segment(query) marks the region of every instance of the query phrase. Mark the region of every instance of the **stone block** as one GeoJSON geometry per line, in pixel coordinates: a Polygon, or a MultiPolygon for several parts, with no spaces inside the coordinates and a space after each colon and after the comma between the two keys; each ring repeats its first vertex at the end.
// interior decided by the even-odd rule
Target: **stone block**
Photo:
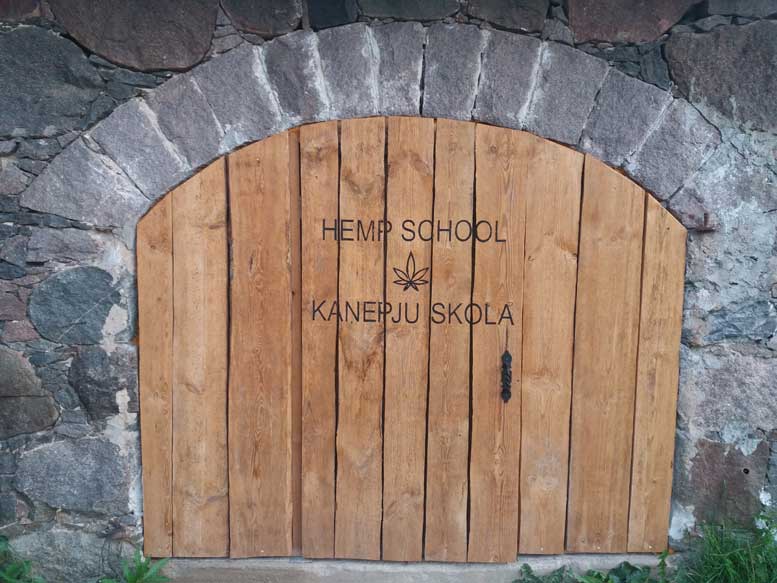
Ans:
{"type": "Polygon", "coordinates": [[[481,65],[481,56],[486,44],[486,33],[471,25],[434,24],[429,28],[426,52],[426,65],[424,77],[424,90],[422,108],[422,115],[429,117],[444,117],[470,121],[475,102],[481,65]]]}
{"type": "Polygon", "coordinates": [[[364,15],[377,18],[395,18],[401,20],[438,20],[454,14],[459,8],[458,0],[361,0],[359,4],[364,15]]]}
{"type": "Polygon", "coordinates": [[[302,0],[222,0],[221,5],[237,29],[249,33],[261,35],[266,38],[287,33],[297,28],[301,21],[303,9],[302,0]]]}
{"type": "Polygon", "coordinates": [[[53,399],[49,396],[42,396],[38,397],[5,397],[0,400],[0,440],[25,434],[29,434],[45,430],[53,426],[59,417],[59,411],[53,399]]]}
{"type": "Polygon", "coordinates": [[[418,23],[409,23],[398,22],[371,27],[377,44],[380,58],[379,73],[380,113],[384,115],[419,115],[421,103],[421,79],[424,57],[424,46],[426,39],[426,29],[418,23]]]}
{"type": "Polygon", "coordinates": [[[569,144],[577,144],[586,121],[592,109],[595,97],[601,87],[608,70],[607,63],[583,52],[558,43],[545,43],[541,50],[539,70],[525,125],[528,130],[540,136],[569,144]]]}
{"type": "Polygon", "coordinates": [[[9,159],[0,159],[0,195],[12,195],[19,194],[29,185],[31,177],[20,169],[14,161],[9,159]]]}
{"type": "Polygon", "coordinates": [[[127,391],[130,399],[136,401],[137,391],[137,362],[135,353],[128,345],[117,345],[116,349],[109,354],[98,346],[88,346],[80,348],[70,367],[69,382],[76,392],[92,420],[104,419],[118,413],[117,392],[127,391]]]}
{"type": "Polygon", "coordinates": [[[696,109],[683,100],[675,100],[667,109],[656,127],[641,146],[627,162],[626,169],[635,180],[663,201],[675,193],[685,182],[703,163],[720,143],[720,135],[717,129],[707,122],[696,109]]]}
{"type": "Polygon", "coordinates": [[[145,102],[140,100],[134,100],[120,106],[105,120],[88,133],[127,175],[148,199],[154,200],[162,195],[185,178],[189,171],[189,165],[178,152],[176,148],[162,133],[158,126],[155,116],[145,102]]]}
{"type": "Polygon", "coordinates": [[[523,117],[529,101],[532,85],[536,72],[540,52],[541,42],[535,38],[496,31],[491,31],[483,56],[475,110],[473,116],[476,120],[512,128],[522,128],[523,117]]]}
{"type": "Polygon", "coordinates": [[[308,15],[311,27],[316,30],[347,24],[356,21],[358,14],[358,6],[356,0],[308,0],[308,15]]]}
{"type": "Polygon", "coordinates": [[[194,80],[211,107],[224,133],[221,145],[221,151],[230,151],[243,144],[259,140],[287,128],[282,125],[281,113],[271,88],[259,54],[260,48],[248,44],[197,67],[193,73],[194,80]]]}
{"type": "Polygon", "coordinates": [[[773,0],[709,0],[708,7],[709,14],[717,14],[732,15],[744,17],[761,18],[777,14],[777,3],[773,0]]]}
{"type": "Polygon", "coordinates": [[[34,370],[27,359],[20,353],[0,345],[0,398],[19,397],[40,397],[48,395],[42,387],[40,379],[36,375],[34,370]]]}
{"type": "Polygon", "coordinates": [[[502,28],[531,32],[536,32],[542,30],[549,6],[549,0],[469,0],[467,10],[470,16],[490,22],[502,28]]]}
{"type": "Polygon", "coordinates": [[[378,47],[370,28],[361,22],[341,27],[320,31],[318,45],[322,70],[331,105],[331,116],[340,119],[371,116],[379,113],[378,72],[379,68],[378,47]]]}
{"type": "Polygon", "coordinates": [[[185,74],[173,78],[147,95],[147,103],[157,119],[159,127],[165,136],[185,158],[191,168],[195,169],[205,165],[223,153],[221,143],[224,133],[210,106],[195,82],[191,74],[185,74]]]}
{"type": "Polygon", "coordinates": [[[28,244],[27,261],[31,263],[45,263],[49,261],[54,261],[62,263],[79,262],[94,258],[99,251],[98,245],[92,237],[89,232],[77,229],[63,229],[33,228],[28,244]]]}
{"type": "Polygon", "coordinates": [[[655,40],[679,20],[683,15],[698,0],[652,0],[648,2],[636,2],[632,0],[570,0],[566,3],[572,29],[577,43],[592,41],[604,41],[620,43],[637,43],[655,40]]]}
{"type": "Polygon", "coordinates": [[[593,110],[584,128],[581,143],[583,149],[600,159],[615,166],[620,165],[641,143],[672,99],[671,93],[665,91],[615,70],[611,69],[603,84],[593,110]]]}

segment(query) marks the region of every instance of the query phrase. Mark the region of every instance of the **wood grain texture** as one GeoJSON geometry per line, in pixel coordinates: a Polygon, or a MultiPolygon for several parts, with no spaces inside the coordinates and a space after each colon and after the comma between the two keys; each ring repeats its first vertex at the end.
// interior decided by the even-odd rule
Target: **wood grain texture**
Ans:
{"type": "Polygon", "coordinates": [[[302,363],[303,400],[302,405],[302,552],[305,557],[329,558],[334,557],[336,372],[337,317],[328,321],[321,317],[314,318],[314,306],[324,300],[337,300],[338,242],[331,239],[322,241],[322,222],[325,218],[330,225],[338,216],[339,146],[337,122],[325,122],[301,127],[300,134],[302,216],[302,349],[304,356],[302,363]]]}
{"type": "Polygon", "coordinates": [[[645,192],[622,175],[590,156],[586,156],[584,176],[576,311],[567,544],[567,550],[573,552],[624,552],[627,547],[628,514],[640,297],[644,206],[645,192]]]}
{"type": "MultiPolygon", "coordinates": [[[[426,523],[425,560],[465,562],[467,558],[467,510],[468,492],[470,327],[464,322],[446,320],[431,326],[430,333],[429,409],[426,486],[426,523]]],[[[437,121],[435,155],[435,186],[434,219],[454,226],[461,221],[471,221],[473,213],[475,124],[441,119],[437,121]]],[[[466,305],[470,302],[472,274],[472,242],[458,240],[455,236],[433,240],[432,272],[435,281],[431,290],[433,303],[466,305]]]]}
{"type": "MultiPolygon", "coordinates": [[[[336,498],[335,555],[340,558],[379,559],[381,555],[382,477],[382,420],[384,341],[384,324],[373,317],[371,322],[342,321],[339,325],[339,400],[337,442],[337,483],[336,498]]],[[[381,221],[385,218],[384,168],[385,124],[384,117],[341,121],[340,214],[342,218],[381,221]]],[[[340,254],[339,293],[341,314],[345,315],[345,302],[382,301],[384,294],[384,241],[376,240],[342,241],[340,254]]]]}
{"type": "Polygon", "coordinates": [[[520,431],[521,413],[521,335],[525,224],[528,158],[531,142],[528,135],[512,130],[476,125],[476,185],[475,216],[478,222],[487,221],[496,229],[496,221],[503,242],[488,241],[475,243],[473,302],[484,307],[490,305],[492,321],[500,317],[506,305],[510,311],[511,320],[502,320],[500,324],[487,324],[485,312],[480,323],[473,323],[472,392],[472,434],[470,470],[470,519],[468,560],[472,562],[506,562],[516,560],[518,539],[520,431]],[[501,397],[501,358],[506,349],[512,354],[512,399],[505,404],[501,397]]]}
{"type": "Polygon", "coordinates": [[[172,197],[162,199],[137,225],[137,251],[139,358],[140,420],[143,457],[144,535],[144,555],[156,557],[168,557],[172,555],[173,531],[172,486],[172,449],[173,431],[172,398],[173,334],[173,250],[172,197]]]}
{"type": "Polygon", "coordinates": [[[686,229],[651,197],[647,196],[642,277],[642,290],[637,375],[634,440],[628,544],[628,552],[660,552],[666,549],[671,495],[679,363],[679,349],[681,333],[686,243],[686,229]]]}
{"type": "Polygon", "coordinates": [[[292,488],[292,298],[290,212],[292,186],[289,177],[290,135],[284,133],[246,147],[229,156],[229,181],[232,245],[231,325],[231,350],[229,400],[229,445],[231,557],[290,555],[292,550],[293,495],[292,488]]]}
{"type": "Polygon", "coordinates": [[[227,349],[228,287],[227,232],[225,161],[219,159],[173,191],[174,299],[173,364],[173,413],[174,423],[173,446],[173,554],[180,557],[209,557],[226,556],[229,548],[227,442],[227,349]]]}
{"type": "Polygon", "coordinates": [[[423,556],[424,487],[428,372],[430,275],[432,242],[422,240],[414,227],[432,218],[433,207],[434,151],[434,119],[396,117],[387,119],[387,149],[388,170],[387,189],[387,217],[395,230],[388,236],[386,260],[386,302],[394,307],[386,319],[383,528],[383,559],[397,561],[420,561],[423,556]],[[401,226],[411,226],[407,221],[413,221],[413,236],[401,226]],[[414,287],[407,284],[408,278],[417,282],[414,287]]]}
{"type": "Polygon", "coordinates": [[[527,194],[526,242],[524,274],[522,392],[521,400],[522,412],[519,553],[524,554],[563,554],[565,534],[574,325],[575,296],[583,156],[571,149],[532,136],[529,157],[530,173],[527,194]]]}

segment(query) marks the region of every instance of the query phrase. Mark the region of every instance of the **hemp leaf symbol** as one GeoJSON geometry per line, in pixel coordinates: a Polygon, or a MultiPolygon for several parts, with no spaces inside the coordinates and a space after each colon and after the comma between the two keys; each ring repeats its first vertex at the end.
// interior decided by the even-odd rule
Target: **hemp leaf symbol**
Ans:
{"type": "Polygon", "coordinates": [[[405,271],[394,266],[393,270],[398,278],[392,282],[397,285],[403,286],[403,292],[411,288],[419,292],[419,286],[429,283],[424,277],[430,269],[427,267],[416,271],[416,266],[415,259],[411,251],[406,263],[405,271]]]}

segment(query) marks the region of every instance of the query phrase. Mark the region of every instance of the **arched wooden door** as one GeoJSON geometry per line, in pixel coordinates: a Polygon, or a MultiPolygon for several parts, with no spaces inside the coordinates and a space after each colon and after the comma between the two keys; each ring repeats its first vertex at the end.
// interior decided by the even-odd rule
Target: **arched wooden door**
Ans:
{"type": "Polygon", "coordinates": [[[138,225],[141,410],[146,553],[161,556],[304,556],[417,561],[513,561],[518,553],[660,551],[666,544],[671,484],[686,231],[647,192],[592,157],[526,133],[467,122],[414,118],[368,118],[304,126],[251,145],[213,163],[161,200],[138,225]]]}

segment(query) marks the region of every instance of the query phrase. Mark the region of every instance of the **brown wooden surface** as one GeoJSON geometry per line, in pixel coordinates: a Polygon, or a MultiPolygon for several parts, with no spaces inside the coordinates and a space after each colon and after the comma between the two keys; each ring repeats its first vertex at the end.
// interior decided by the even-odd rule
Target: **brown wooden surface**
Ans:
{"type": "Polygon", "coordinates": [[[567,549],[572,552],[625,552],[627,545],[628,516],[640,297],[643,225],[645,192],[622,175],[590,156],[586,156],[582,210],[577,293],[570,462],[567,549]]]}
{"type": "Polygon", "coordinates": [[[173,314],[173,260],[172,197],[165,197],[137,225],[137,256],[138,300],[140,418],[143,453],[144,531],[144,552],[146,556],[163,557],[172,556],[173,519],[172,514],[172,458],[173,420],[172,414],[173,314]]]}
{"type": "Polygon", "coordinates": [[[302,427],[303,446],[302,453],[302,554],[307,557],[330,558],[334,556],[336,371],[337,320],[312,319],[313,303],[337,298],[338,241],[322,241],[322,219],[326,218],[329,224],[338,217],[339,148],[337,121],[302,126],[300,134],[302,216],[302,351],[304,355],[302,363],[303,386],[302,427]]]}
{"type": "MultiPolygon", "coordinates": [[[[426,483],[426,523],[425,560],[462,562],[467,560],[467,509],[468,491],[470,326],[454,321],[431,325],[430,331],[429,410],[426,483]]],[[[473,211],[475,124],[441,119],[437,121],[435,155],[435,186],[434,219],[444,223],[471,220],[473,211]]],[[[472,243],[459,241],[455,237],[435,239],[433,245],[432,270],[434,281],[431,291],[433,303],[469,304],[471,291],[472,243]]]]}
{"type": "Polygon", "coordinates": [[[470,473],[470,520],[468,560],[472,562],[506,562],[515,560],[518,540],[520,430],[521,416],[521,325],[525,224],[528,160],[531,143],[529,136],[520,132],[482,125],[476,126],[476,181],[475,216],[478,221],[487,220],[494,226],[498,220],[503,243],[491,242],[475,243],[473,301],[482,306],[490,303],[500,315],[504,304],[510,304],[513,325],[505,321],[499,325],[473,324],[472,391],[472,423],[470,473]],[[505,349],[512,353],[512,399],[505,404],[500,396],[501,358],[505,349]]]}
{"type": "Polygon", "coordinates": [[[653,198],[647,196],[642,279],[642,291],[638,357],[632,478],[628,544],[629,552],[660,552],[666,548],[671,495],[681,330],[686,243],[686,230],[653,198]]]}
{"type": "Polygon", "coordinates": [[[397,561],[420,561],[423,557],[424,489],[429,342],[429,311],[430,277],[432,242],[421,240],[417,233],[410,242],[408,232],[400,229],[405,221],[412,221],[416,226],[433,216],[434,142],[435,120],[426,118],[395,117],[387,119],[387,217],[395,230],[388,236],[386,259],[386,301],[394,306],[395,311],[387,316],[386,325],[384,447],[383,528],[383,559],[397,561]],[[417,289],[401,283],[415,274],[418,280],[417,289]],[[403,309],[409,313],[404,317],[398,311],[403,309]]]}
{"type": "Polygon", "coordinates": [[[293,494],[292,489],[292,394],[291,378],[292,350],[290,236],[290,211],[292,186],[289,179],[290,133],[284,133],[241,149],[229,156],[229,173],[232,249],[230,386],[229,397],[229,440],[231,557],[290,555],[292,549],[293,494]]]}
{"type": "Polygon", "coordinates": [[[174,258],[173,404],[173,554],[177,556],[226,556],[229,548],[227,442],[227,385],[228,271],[225,161],[220,158],[172,192],[174,258]]]}
{"type": "MultiPolygon", "coordinates": [[[[382,425],[384,338],[383,322],[354,322],[342,321],[339,332],[339,408],[338,412],[335,555],[344,558],[379,559],[381,554],[382,459],[382,425]]],[[[344,218],[380,221],[385,217],[384,170],[385,122],[382,117],[341,121],[340,217],[344,218]]],[[[344,314],[344,303],[384,298],[384,242],[375,240],[341,242],[338,297],[344,314]]]]}
{"type": "Polygon", "coordinates": [[[519,553],[524,554],[554,554],[564,552],[569,441],[575,296],[583,156],[574,150],[531,136],[529,187],[527,193],[526,240],[524,276],[522,388],[521,404],[522,409],[519,553]]]}

